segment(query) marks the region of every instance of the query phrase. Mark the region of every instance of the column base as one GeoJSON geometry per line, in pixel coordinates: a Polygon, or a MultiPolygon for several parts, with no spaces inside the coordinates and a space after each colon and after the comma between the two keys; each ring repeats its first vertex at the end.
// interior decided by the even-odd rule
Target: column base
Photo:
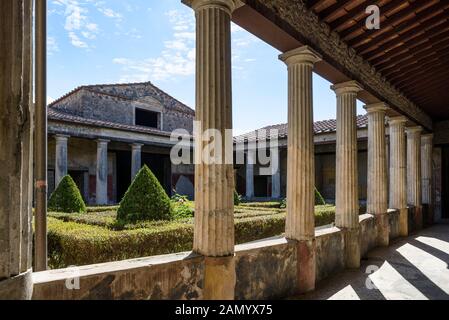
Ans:
{"type": "Polygon", "coordinates": [[[205,257],[204,285],[203,298],[205,300],[235,300],[235,295],[236,276],[235,267],[235,259],[233,255],[228,257],[205,257]]]}
{"type": "Polygon", "coordinates": [[[409,223],[408,218],[409,212],[408,208],[401,208],[403,209],[399,209],[400,215],[399,220],[399,232],[401,237],[407,237],[409,234],[409,223]]]}
{"type": "Polygon", "coordinates": [[[388,213],[384,213],[380,214],[376,214],[375,216],[376,220],[377,236],[377,242],[379,246],[387,247],[389,246],[390,232],[389,216],[388,213]]]}
{"type": "Polygon", "coordinates": [[[31,269],[15,277],[6,280],[0,281],[0,300],[31,300],[33,291],[32,271],[31,269]]]}
{"type": "Polygon", "coordinates": [[[360,268],[361,257],[360,244],[360,229],[343,229],[344,236],[345,252],[345,262],[346,268],[351,269],[356,269],[360,268]]]}
{"type": "Polygon", "coordinates": [[[316,272],[316,266],[315,245],[316,247],[315,239],[311,240],[302,240],[297,242],[297,270],[298,282],[297,286],[298,294],[306,293],[315,290],[316,272]]]}

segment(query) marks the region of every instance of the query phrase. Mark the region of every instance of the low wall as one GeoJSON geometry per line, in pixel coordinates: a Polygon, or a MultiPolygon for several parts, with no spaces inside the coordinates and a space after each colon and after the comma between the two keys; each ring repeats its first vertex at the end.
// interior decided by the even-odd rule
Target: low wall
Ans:
{"type": "MultiPolygon", "coordinates": [[[[42,272],[33,274],[34,286],[33,299],[173,299],[203,299],[204,257],[190,253],[181,253],[80,267],[42,272]],[[79,280],[79,289],[76,289],[78,282],[74,278],[79,280]]],[[[236,279],[235,295],[236,299],[256,299],[281,298],[294,295],[297,287],[297,267],[298,259],[296,242],[279,237],[236,246],[235,262],[236,268],[236,279]]],[[[316,230],[316,277],[319,282],[334,273],[344,269],[344,241],[343,232],[337,227],[316,230]]],[[[362,256],[375,247],[377,236],[376,219],[372,214],[360,215],[360,240],[362,256]]],[[[389,210],[390,238],[393,239],[399,236],[399,213],[393,210],[389,210]]]]}

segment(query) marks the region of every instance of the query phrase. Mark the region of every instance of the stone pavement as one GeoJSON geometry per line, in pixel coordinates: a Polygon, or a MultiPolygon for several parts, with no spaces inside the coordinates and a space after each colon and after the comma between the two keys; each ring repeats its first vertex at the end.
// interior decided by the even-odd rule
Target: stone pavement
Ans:
{"type": "Polygon", "coordinates": [[[356,270],[346,270],[327,279],[318,284],[316,291],[292,299],[307,300],[404,300],[408,299],[417,300],[449,300],[449,224],[439,224],[403,239],[399,239],[387,248],[379,248],[372,251],[362,262],[361,268],[356,270]]]}

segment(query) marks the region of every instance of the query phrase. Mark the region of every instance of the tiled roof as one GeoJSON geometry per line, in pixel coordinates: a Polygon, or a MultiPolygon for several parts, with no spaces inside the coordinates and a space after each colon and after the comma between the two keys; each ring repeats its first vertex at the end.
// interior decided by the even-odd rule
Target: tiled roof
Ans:
{"type": "Polygon", "coordinates": [[[49,120],[60,121],[86,125],[107,128],[117,129],[127,131],[146,133],[169,137],[172,133],[151,128],[139,126],[122,124],[113,122],[103,121],[85,118],[77,116],[70,115],[56,110],[51,107],[49,107],[47,112],[49,120]]]}
{"type": "MultiPolygon", "coordinates": [[[[234,139],[241,140],[253,141],[257,140],[257,135],[261,133],[261,132],[266,134],[269,140],[270,130],[278,130],[278,135],[279,139],[286,138],[288,134],[288,124],[279,124],[265,127],[239,136],[234,139]]],[[[335,118],[330,120],[318,121],[314,123],[314,134],[329,133],[336,132],[336,128],[337,124],[335,118]]],[[[367,128],[368,123],[368,119],[366,115],[358,115],[357,118],[357,128],[360,129],[367,128]]]]}

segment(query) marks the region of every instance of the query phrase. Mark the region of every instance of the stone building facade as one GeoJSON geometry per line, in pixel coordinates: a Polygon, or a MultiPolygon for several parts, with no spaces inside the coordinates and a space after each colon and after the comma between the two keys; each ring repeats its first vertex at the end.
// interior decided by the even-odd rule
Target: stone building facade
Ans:
{"type": "MultiPolygon", "coordinates": [[[[236,165],[236,185],[237,191],[248,199],[282,199],[286,197],[287,191],[287,145],[288,131],[287,124],[279,124],[270,126],[236,137],[236,141],[245,141],[246,160],[244,165],[236,165]],[[277,173],[273,175],[263,175],[260,169],[264,167],[256,160],[254,165],[247,162],[249,150],[248,145],[255,141],[260,134],[267,136],[267,140],[270,140],[270,132],[277,132],[278,137],[279,151],[278,157],[279,161],[279,168],[277,173]]],[[[336,171],[335,167],[336,159],[336,120],[328,120],[314,122],[315,173],[315,179],[316,187],[328,203],[334,203],[335,199],[336,171]]],[[[366,202],[367,196],[367,157],[368,119],[366,115],[361,115],[357,117],[357,130],[359,198],[360,202],[366,202]]]]}
{"type": "Polygon", "coordinates": [[[49,195],[65,174],[71,174],[88,204],[114,204],[120,201],[138,170],[144,164],[148,165],[169,195],[178,191],[193,198],[193,166],[184,165],[174,166],[170,160],[170,151],[174,143],[170,138],[171,131],[182,128],[192,134],[194,111],[152,84],[146,83],[83,86],[76,89],[49,105],[48,110],[49,127],[48,144],[48,169],[49,195]]]}

